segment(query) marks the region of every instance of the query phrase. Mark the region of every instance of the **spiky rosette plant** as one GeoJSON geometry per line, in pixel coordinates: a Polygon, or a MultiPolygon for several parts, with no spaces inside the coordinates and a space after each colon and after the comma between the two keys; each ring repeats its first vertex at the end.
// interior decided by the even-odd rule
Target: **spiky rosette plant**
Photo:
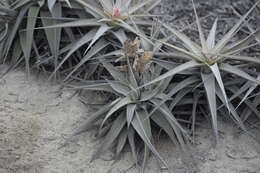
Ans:
{"type": "MultiPolygon", "coordinates": [[[[215,44],[216,39],[217,19],[215,21],[210,31],[207,40],[205,37],[195,9],[195,13],[199,34],[201,44],[200,45],[194,42],[184,34],[175,29],[163,24],[163,26],[167,29],[182,42],[182,46],[178,46],[165,42],[160,42],[169,47],[185,55],[184,63],[175,61],[175,65],[171,68],[169,66],[165,66],[169,71],[163,74],[157,78],[143,85],[148,86],[154,84],[170,77],[176,76],[176,74],[185,73],[184,78],[187,82],[182,82],[182,88],[189,86],[194,88],[189,92],[186,90],[178,97],[183,98],[188,94],[200,90],[197,92],[207,97],[208,109],[211,116],[212,124],[215,136],[217,141],[218,137],[217,113],[219,109],[223,114],[222,108],[229,110],[224,113],[239,125],[239,127],[245,130],[244,124],[231,101],[239,96],[241,97],[246,92],[245,96],[248,96],[256,86],[260,84],[259,78],[257,79],[255,73],[251,73],[260,62],[259,57],[252,57],[244,56],[240,54],[243,50],[257,44],[253,43],[255,36],[259,34],[259,29],[244,39],[237,42],[231,42],[234,35],[238,32],[246,18],[259,2],[257,2],[235,25],[231,30],[227,33],[215,44]],[[196,80],[192,80],[193,77],[199,79],[199,83],[196,83],[196,80]],[[240,88],[234,91],[234,87],[240,88]],[[187,56],[191,59],[187,61],[187,56]]],[[[170,107],[172,111],[177,103],[174,100],[170,107]]],[[[194,106],[197,106],[198,101],[196,101],[194,106]]]]}
{"type": "Polygon", "coordinates": [[[14,10],[10,7],[11,1],[1,1],[0,4],[0,25],[1,23],[0,30],[0,45],[1,43],[0,49],[2,53],[3,46],[7,36],[8,35],[8,31],[12,22],[14,21],[17,14],[15,10],[14,10]]]}
{"type": "Polygon", "coordinates": [[[119,24],[123,22],[121,21],[126,21],[134,17],[140,18],[140,23],[142,24],[146,24],[149,22],[142,20],[142,16],[143,17],[151,15],[149,13],[154,7],[160,3],[160,0],[159,1],[151,0],[100,0],[96,1],[92,0],[88,1],[80,0],[76,0],[74,1],[82,5],[86,8],[86,11],[96,18],[105,23],[113,25],[114,24],[119,24]]]}
{"type": "MultiPolygon", "coordinates": [[[[89,1],[79,0],[74,0],[84,11],[79,12],[80,18],[73,21],[47,27],[42,27],[46,29],[55,28],[77,28],[82,34],[78,40],[71,43],[70,48],[66,55],[62,59],[59,63],[50,77],[51,78],[62,67],[64,63],[72,59],[74,53],[79,52],[79,50],[83,49],[83,51],[80,59],[76,61],[77,63],[73,69],[72,68],[73,72],[77,71],[88,61],[93,57],[102,55],[101,50],[108,49],[111,51],[111,45],[114,50],[122,47],[124,42],[129,35],[142,35],[143,39],[147,39],[145,35],[147,26],[151,26],[153,22],[151,22],[149,17],[152,16],[148,13],[161,1],[155,0],[140,0],[136,1],[130,0],[125,1],[121,0],[99,0],[97,1],[93,0],[89,1]],[[110,40],[114,40],[111,44],[110,40]],[[117,43],[114,41],[117,40],[117,43]],[[90,51],[91,55],[89,56],[90,51]]],[[[72,73],[69,74],[66,79],[70,77],[72,73]]]]}
{"type": "MultiPolygon", "coordinates": [[[[125,145],[129,143],[137,167],[142,159],[142,166],[140,170],[142,172],[144,171],[146,162],[149,156],[150,151],[168,168],[167,164],[159,154],[154,145],[154,133],[152,132],[153,124],[157,124],[170,138],[175,144],[180,144],[184,149],[188,134],[177,119],[174,116],[166,103],[159,105],[163,100],[172,100],[165,93],[171,81],[171,78],[164,79],[160,82],[140,89],[140,86],[145,85],[146,81],[154,79],[160,75],[163,69],[164,68],[150,63],[149,68],[145,68],[143,62],[147,62],[147,59],[139,60],[143,58],[145,53],[139,56],[128,49],[126,56],[127,61],[125,66],[115,66],[110,63],[102,61],[101,63],[108,72],[110,77],[105,77],[105,80],[95,81],[87,81],[68,85],[75,89],[87,90],[104,91],[112,94],[115,99],[101,108],[95,113],[88,118],[87,122],[80,127],[78,131],[73,134],[76,135],[88,130],[92,129],[94,125],[99,125],[99,135],[104,135],[102,144],[94,154],[93,159],[97,158],[103,153],[112,148],[117,156],[121,153],[125,145]],[[140,148],[140,141],[137,146],[136,138],[138,135],[143,143],[141,150],[143,147],[143,153],[141,157],[137,153],[137,149],[140,148]],[[159,106],[159,108],[154,111],[154,108],[159,106]],[[135,61],[138,57],[139,61],[135,61]]],[[[126,45],[130,43],[125,42],[126,45]]],[[[134,45],[136,41],[131,44],[134,45]]]]}
{"type": "Polygon", "coordinates": [[[0,38],[0,42],[2,42],[5,38],[7,35],[10,23],[12,23],[12,22],[15,18],[17,14],[16,11],[12,10],[10,7],[10,2],[8,1],[2,1],[4,2],[0,2],[0,22],[1,26],[0,31],[1,35],[0,38]]]}
{"type": "Polygon", "coordinates": [[[33,29],[37,26],[47,26],[53,24],[57,24],[59,20],[63,21],[67,19],[62,17],[62,15],[66,16],[66,12],[61,11],[64,8],[68,8],[70,5],[69,1],[61,1],[55,0],[51,1],[37,0],[38,1],[18,0],[15,1],[11,0],[7,0],[3,2],[1,0],[1,17],[9,20],[5,20],[5,25],[8,30],[1,30],[0,33],[5,36],[3,42],[1,42],[1,49],[0,58],[1,62],[5,62],[10,61],[15,65],[16,65],[22,62],[25,62],[27,73],[29,75],[31,63],[37,61],[46,57],[46,56],[50,57],[51,55],[54,64],[56,64],[60,53],[61,45],[61,28],[50,29],[46,29],[41,31],[36,31],[33,29]]]}

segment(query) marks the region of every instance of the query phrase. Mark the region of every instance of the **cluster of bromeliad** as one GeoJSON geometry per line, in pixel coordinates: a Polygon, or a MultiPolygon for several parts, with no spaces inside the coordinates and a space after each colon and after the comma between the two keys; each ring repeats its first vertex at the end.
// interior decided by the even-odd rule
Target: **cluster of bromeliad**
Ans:
{"type": "Polygon", "coordinates": [[[115,152],[115,156],[119,155],[127,143],[130,147],[137,165],[141,159],[140,171],[144,170],[147,159],[151,151],[166,167],[167,165],[154,146],[154,127],[158,127],[164,131],[175,144],[185,150],[187,142],[193,142],[198,116],[205,117],[211,120],[212,127],[217,144],[218,140],[218,117],[225,117],[231,119],[240,129],[245,130],[250,117],[260,117],[258,109],[260,102],[260,96],[257,90],[260,80],[259,66],[260,62],[260,57],[250,57],[243,53],[245,49],[249,49],[254,46],[259,46],[258,38],[259,30],[254,31],[242,40],[234,41],[234,36],[239,32],[243,24],[247,24],[247,18],[258,4],[258,2],[243,16],[236,23],[222,38],[216,38],[218,21],[216,19],[206,38],[194,7],[199,36],[198,41],[193,41],[183,33],[155,19],[150,12],[155,6],[159,4],[161,0],[15,0],[6,0],[0,3],[0,62],[11,62],[13,67],[24,63],[29,77],[31,68],[38,68],[49,74],[51,79],[62,78],[67,82],[67,86],[79,90],[90,90],[103,91],[112,95],[109,103],[93,114],[77,133],[90,129],[95,125],[99,125],[98,135],[104,137],[102,144],[95,154],[94,159],[111,148],[115,152]],[[136,139],[143,141],[142,145],[136,145],[136,139]],[[143,152],[137,153],[139,147],[143,152]],[[164,34],[165,29],[169,35],[164,34]]]}

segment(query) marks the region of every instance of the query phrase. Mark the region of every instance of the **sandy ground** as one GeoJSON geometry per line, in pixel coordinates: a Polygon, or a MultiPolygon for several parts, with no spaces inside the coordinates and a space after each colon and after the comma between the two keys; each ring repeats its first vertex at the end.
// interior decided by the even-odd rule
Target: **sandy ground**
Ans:
{"type": "MultiPolygon", "coordinates": [[[[0,83],[0,173],[122,173],[133,165],[131,154],[127,148],[120,161],[116,162],[110,160],[110,154],[105,155],[103,158],[90,163],[91,156],[100,141],[96,140],[93,132],[89,132],[81,135],[64,147],[60,148],[66,139],[90,114],[93,110],[81,103],[76,96],[71,98],[74,92],[66,91],[60,91],[59,85],[55,84],[51,84],[42,76],[32,75],[29,83],[26,79],[25,73],[19,69],[8,74],[0,83]]],[[[216,149],[212,148],[212,135],[209,127],[201,127],[197,129],[196,146],[193,146],[193,158],[184,158],[177,148],[174,148],[167,139],[161,138],[161,142],[156,144],[158,149],[169,164],[174,173],[186,173],[190,172],[205,173],[260,173],[260,148],[257,142],[247,135],[234,135],[237,130],[229,123],[223,121],[221,124],[221,133],[220,146],[216,149]]],[[[151,157],[146,172],[149,173],[162,173],[155,159],[151,157]]],[[[138,173],[133,167],[126,172],[128,173],[138,173]]],[[[260,132],[254,132],[254,133],[260,141],[260,132]]],[[[93,102],[94,95],[90,93],[89,98],[93,102]]],[[[1,65],[1,69],[5,68],[1,65]]]]}

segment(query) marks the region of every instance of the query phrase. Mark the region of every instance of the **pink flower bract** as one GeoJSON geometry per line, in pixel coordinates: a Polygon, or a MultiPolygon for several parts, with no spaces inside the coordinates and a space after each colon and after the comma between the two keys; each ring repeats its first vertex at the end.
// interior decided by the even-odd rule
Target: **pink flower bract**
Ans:
{"type": "Polygon", "coordinates": [[[121,12],[119,8],[113,8],[112,18],[113,17],[120,17],[121,16],[121,12]]]}

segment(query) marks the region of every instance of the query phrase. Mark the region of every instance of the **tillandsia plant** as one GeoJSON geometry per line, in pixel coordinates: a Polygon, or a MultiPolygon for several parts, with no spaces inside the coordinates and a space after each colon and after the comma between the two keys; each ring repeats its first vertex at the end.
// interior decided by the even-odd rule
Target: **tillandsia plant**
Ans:
{"type": "Polygon", "coordinates": [[[1,34],[0,41],[1,42],[4,40],[7,35],[7,34],[9,27],[10,23],[12,23],[15,18],[17,14],[16,11],[11,9],[10,6],[10,2],[8,1],[2,1],[4,2],[0,2],[0,22],[1,26],[0,31],[1,34]]]}
{"type": "MultiPolygon", "coordinates": [[[[79,40],[72,43],[68,52],[64,58],[58,64],[50,78],[62,67],[62,65],[70,59],[74,53],[80,50],[80,48],[84,48],[82,57],[76,65],[72,72],[78,71],[77,70],[93,57],[100,56],[102,55],[101,50],[106,49],[116,49],[121,46],[122,47],[124,42],[127,38],[127,35],[142,35],[144,39],[148,40],[145,35],[145,31],[147,26],[151,26],[152,22],[150,20],[151,14],[149,13],[161,0],[116,0],[91,0],[87,1],[81,0],[74,0],[77,4],[81,6],[84,11],[78,13],[80,18],[71,22],[69,22],[42,28],[72,28],[74,27],[83,29],[79,31],[83,34],[79,40]],[[117,45],[115,41],[115,40],[118,40],[117,45]],[[114,40],[111,44],[110,40],[114,40]],[[89,52],[92,52],[90,57],[89,52]],[[137,31],[136,27],[138,27],[138,31],[137,31]]],[[[70,73],[66,79],[70,77],[72,73],[70,73]]]]}
{"type": "MultiPolygon", "coordinates": [[[[201,44],[200,45],[194,42],[184,34],[175,29],[163,24],[161,24],[182,42],[182,46],[178,46],[165,42],[160,42],[169,47],[180,52],[186,56],[183,64],[182,62],[172,68],[168,68],[169,71],[163,74],[157,78],[143,85],[148,86],[156,83],[171,77],[176,76],[176,74],[185,73],[184,79],[189,80],[194,77],[200,79],[200,83],[191,82],[187,81],[183,83],[182,87],[192,86],[194,88],[189,92],[187,91],[181,94],[181,98],[183,98],[189,93],[195,93],[198,89],[198,93],[205,95],[208,103],[208,108],[211,118],[216,141],[218,141],[218,136],[217,113],[218,109],[222,114],[224,106],[228,110],[225,115],[227,115],[237,123],[239,127],[245,130],[244,124],[237,112],[231,101],[238,97],[241,97],[244,92],[248,92],[244,95],[249,95],[256,86],[260,84],[259,78],[256,79],[257,75],[253,72],[256,65],[259,65],[260,61],[259,57],[250,57],[241,55],[242,51],[257,44],[251,43],[255,40],[255,36],[259,34],[259,29],[244,39],[236,42],[230,42],[248,16],[258,3],[258,1],[234,26],[229,32],[224,35],[222,39],[215,43],[216,38],[217,18],[215,21],[210,31],[207,39],[205,38],[195,7],[194,8],[198,29],[201,44]],[[234,86],[239,88],[234,91],[234,86]],[[191,59],[187,61],[187,56],[191,59]],[[233,93],[230,98],[230,93],[233,93]],[[231,83],[230,80],[234,80],[231,83]],[[216,103],[221,103],[220,105],[216,103]]],[[[171,111],[175,106],[177,101],[173,101],[170,107],[171,111]]],[[[195,103],[194,107],[197,107],[198,97],[195,103]]]]}
{"type": "Polygon", "coordinates": [[[125,145],[129,143],[137,167],[142,160],[140,171],[144,171],[146,162],[149,156],[150,151],[168,168],[167,164],[159,154],[154,145],[154,139],[155,135],[152,131],[152,124],[157,124],[170,138],[176,145],[179,143],[184,150],[186,141],[188,134],[177,119],[173,115],[165,102],[156,111],[150,112],[164,100],[171,100],[165,93],[172,79],[170,78],[165,79],[158,83],[139,89],[137,88],[140,86],[145,85],[146,81],[154,79],[160,75],[163,69],[163,68],[153,63],[149,65],[149,68],[145,68],[151,60],[151,57],[145,59],[146,53],[144,52],[138,55],[138,48],[139,42],[137,38],[133,41],[127,40],[125,43],[125,53],[126,63],[124,67],[120,66],[115,66],[108,62],[101,61],[102,64],[111,76],[104,79],[106,80],[87,81],[69,85],[71,87],[75,89],[105,91],[113,94],[115,99],[90,116],[86,123],[73,135],[76,135],[90,129],[95,125],[99,125],[99,135],[105,137],[102,144],[94,155],[93,159],[95,159],[108,150],[112,148],[115,152],[115,156],[119,156],[125,145]],[[141,148],[144,152],[139,156],[137,150],[141,148]],[[136,141],[138,135],[143,143],[144,144],[136,141]]]}
{"type": "Polygon", "coordinates": [[[0,55],[0,62],[4,61],[2,59],[2,57],[3,47],[8,34],[8,30],[9,30],[16,17],[17,13],[16,11],[11,8],[11,5],[12,1],[1,1],[0,4],[0,25],[1,23],[0,32],[1,36],[0,43],[1,46],[0,47],[1,54],[0,55]]]}
{"type": "Polygon", "coordinates": [[[34,1],[22,0],[7,0],[0,3],[1,7],[1,19],[9,19],[4,21],[7,29],[8,26],[8,30],[0,32],[4,36],[1,43],[1,51],[0,58],[1,62],[12,61],[15,65],[25,61],[28,76],[30,71],[30,64],[47,55],[55,57],[53,63],[57,63],[60,48],[61,30],[60,28],[54,29],[48,29],[41,31],[36,31],[32,29],[38,26],[44,26],[52,24],[57,24],[61,20],[67,20],[64,18],[62,18],[62,12],[64,16],[66,16],[61,9],[70,7],[69,1],[54,1],[56,0],[50,1],[38,0],[34,1]]]}

